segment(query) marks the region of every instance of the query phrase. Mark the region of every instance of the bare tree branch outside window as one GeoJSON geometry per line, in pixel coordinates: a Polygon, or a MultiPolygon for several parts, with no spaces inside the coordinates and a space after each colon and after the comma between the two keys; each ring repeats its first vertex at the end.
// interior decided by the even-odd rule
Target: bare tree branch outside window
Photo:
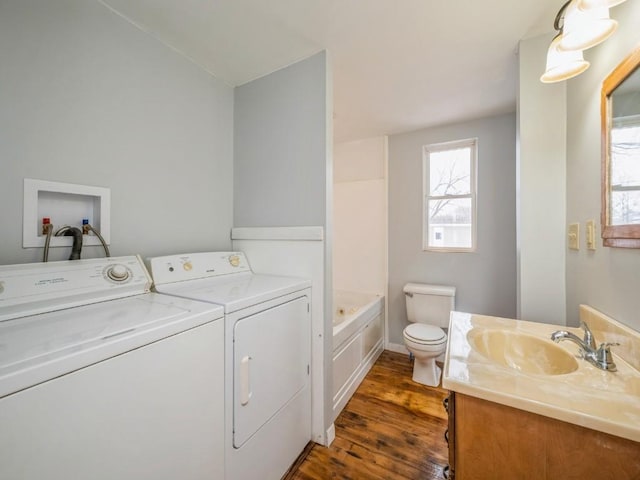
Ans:
{"type": "Polygon", "coordinates": [[[424,160],[425,188],[424,248],[464,250],[473,249],[474,211],[475,182],[474,178],[476,140],[472,139],[426,147],[424,160]]]}
{"type": "Polygon", "coordinates": [[[611,194],[611,224],[616,225],[640,224],[640,125],[627,125],[620,128],[614,128],[611,132],[611,159],[612,163],[611,194]]]}

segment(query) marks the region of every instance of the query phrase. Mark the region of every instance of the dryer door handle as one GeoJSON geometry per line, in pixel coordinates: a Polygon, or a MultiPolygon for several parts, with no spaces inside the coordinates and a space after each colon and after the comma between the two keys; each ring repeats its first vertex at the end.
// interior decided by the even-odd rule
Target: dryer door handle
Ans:
{"type": "Polygon", "coordinates": [[[252,394],[250,388],[250,363],[251,357],[247,355],[243,357],[240,363],[240,402],[243,407],[248,404],[252,394]]]}

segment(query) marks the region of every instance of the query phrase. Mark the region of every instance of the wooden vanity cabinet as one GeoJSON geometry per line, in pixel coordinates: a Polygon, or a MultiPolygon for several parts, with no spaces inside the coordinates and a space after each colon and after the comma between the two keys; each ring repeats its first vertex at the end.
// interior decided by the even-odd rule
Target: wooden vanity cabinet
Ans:
{"type": "Polygon", "coordinates": [[[455,480],[455,475],[454,468],[456,464],[455,459],[455,393],[450,391],[450,394],[445,401],[444,405],[448,415],[448,426],[445,435],[449,450],[448,460],[449,462],[444,472],[443,471],[445,479],[450,480],[455,480]]]}
{"type": "Polygon", "coordinates": [[[463,394],[451,392],[448,404],[449,420],[449,479],[462,480],[517,480],[595,479],[640,480],[640,443],[590,429],[463,394]]]}

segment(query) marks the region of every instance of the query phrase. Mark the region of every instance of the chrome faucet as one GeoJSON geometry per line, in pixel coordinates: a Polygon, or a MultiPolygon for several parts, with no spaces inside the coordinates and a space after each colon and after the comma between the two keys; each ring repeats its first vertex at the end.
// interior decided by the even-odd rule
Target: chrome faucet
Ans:
{"type": "Polygon", "coordinates": [[[614,372],[617,370],[609,347],[619,345],[619,343],[602,343],[600,347],[596,347],[596,343],[593,335],[587,324],[581,320],[580,325],[584,332],[583,340],[576,335],[570,332],[561,330],[552,333],[551,338],[555,343],[565,340],[569,340],[575,343],[579,346],[582,357],[598,368],[607,371],[614,372]]]}

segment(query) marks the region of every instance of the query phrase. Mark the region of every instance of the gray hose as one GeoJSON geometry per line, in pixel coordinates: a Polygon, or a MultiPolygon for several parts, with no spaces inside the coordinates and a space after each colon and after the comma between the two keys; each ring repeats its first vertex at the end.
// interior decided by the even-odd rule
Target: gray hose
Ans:
{"type": "Polygon", "coordinates": [[[85,227],[96,235],[101,243],[104,249],[106,258],[107,257],[111,257],[110,252],[108,247],[105,241],[98,231],[94,229],[91,225],[87,223],[83,226],[85,227]]]}
{"type": "Polygon", "coordinates": [[[55,236],[73,236],[73,242],[71,254],[68,260],[79,260],[81,255],[82,245],[82,232],[78,227],[73,227],[65,226],[58,230],[55,234],[55,236]]]}
{"type": "Polygon", "coordinates": [[[43,254],[43,262],[48,262],[48,255],[50,246],[50,242],[53,231],[53,225],[49,224],[45,226],[46,234],[46,236],[43,254]]]}

